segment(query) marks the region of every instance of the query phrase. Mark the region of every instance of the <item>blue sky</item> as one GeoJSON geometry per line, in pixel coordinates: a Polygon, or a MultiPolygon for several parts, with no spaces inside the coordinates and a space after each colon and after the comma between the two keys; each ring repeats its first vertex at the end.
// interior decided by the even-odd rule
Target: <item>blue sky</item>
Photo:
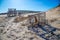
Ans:
{"type": "Polygon", "coordinates": [[[16,8],[18,10],[29,10],[42,11],[46,11],[58,5],[58,0],[0,0],[0,13],[3,12],[7,12],[8,10],[8,8],[16,8]]]}

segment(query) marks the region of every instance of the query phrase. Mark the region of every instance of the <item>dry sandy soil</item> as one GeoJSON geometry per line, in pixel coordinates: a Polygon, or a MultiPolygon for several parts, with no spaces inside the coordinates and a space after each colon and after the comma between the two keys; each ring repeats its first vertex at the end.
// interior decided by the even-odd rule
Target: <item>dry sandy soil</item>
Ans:
{"type": "Polygon", "coordinates": [[[46,19],[49,21],[47,22],[53,26],[53,27],[60,28],[60,6],[58,6],[54,8],[47,11],[46,14],[46,19]]]}

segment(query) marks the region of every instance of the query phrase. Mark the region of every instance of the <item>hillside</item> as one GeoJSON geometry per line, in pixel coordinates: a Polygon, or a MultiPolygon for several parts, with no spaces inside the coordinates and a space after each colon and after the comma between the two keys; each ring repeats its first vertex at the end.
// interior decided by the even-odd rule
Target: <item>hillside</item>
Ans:
{"type": "Polygon", "coordinates": [[[47,22],[53,26],[53,27],[60,28],[60,5],[56,6],[56,7],[52,9],[47,11],[46,14],[46,19],[49,21],[47,22]]]}

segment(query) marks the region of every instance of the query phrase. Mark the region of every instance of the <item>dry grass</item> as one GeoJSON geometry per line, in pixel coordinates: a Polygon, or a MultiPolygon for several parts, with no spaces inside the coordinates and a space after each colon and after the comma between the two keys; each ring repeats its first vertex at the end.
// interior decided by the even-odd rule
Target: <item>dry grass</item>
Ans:
{"type": "Polygon", "coordinates": [[[60,21],[60,7],[56,7],[58,8],[55,8],[46,12],[46,18],[48,21],[53,27],[60,28],[60,24],[56,21],[60,21]]]}
{"type": "Polygon", "coordinates": [[[14,21],[15,22],[20,22],[25,20],[29,17],[16,17],[14,21]]]}
{"type": "Polygon", "coordinates": [[[0,17],[0,23],[5,21],[5,18],[4,17],[0,17]]]}

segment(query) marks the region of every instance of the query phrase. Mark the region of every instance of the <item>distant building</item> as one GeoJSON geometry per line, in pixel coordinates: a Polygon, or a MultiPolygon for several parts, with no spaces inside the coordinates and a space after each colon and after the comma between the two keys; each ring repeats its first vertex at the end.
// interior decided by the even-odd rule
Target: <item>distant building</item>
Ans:
{"type": "Polygon", "coordinates": [[[17,13],[16,9],[8,9],[7,17],[8,15],[8,17],[12,17],[17,15],[17,13]]]}
{"type": "Polygon", "coordinates": [[[12,8],[8,9],[7,17],[8,16],[9,17],[18,16],[16,15],[20,16],[21,14],[25,14],[34,13],[32,14],[36,13],[39,13],[41,11],[35,11],[23,10],[17,10],[13,8],[11,9],[12,8]]]}

